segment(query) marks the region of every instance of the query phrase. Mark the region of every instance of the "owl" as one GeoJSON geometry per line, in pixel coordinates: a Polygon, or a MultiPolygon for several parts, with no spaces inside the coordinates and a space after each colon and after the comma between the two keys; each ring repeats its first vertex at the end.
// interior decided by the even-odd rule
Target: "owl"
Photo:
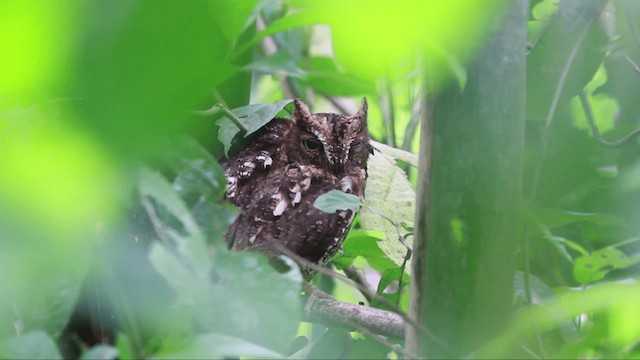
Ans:
{"type": "MultiPolygon", "coordinates": [[[[225,236],[233,250],[253,250],[276,254],[285,249],[312,263],[323,265],[338,251],[342,244],[355,214],[352,210],[340,210],[333,213],[325,213],[314,207],[314,201],[321,195],[335,189],[363,198],[367,176],[366,166],[368,157],[372,152],[367,127],[367,102],[364,98],[360,108],[353,117],[330,113],[311,113],[306,105],[298,100],[294,100],[295,107],[291,119],[275,118],[257,132],[252,143],[223,165],[227,181],[226,199],[241,209],[241,213],[230,227],[225,236]]],[[[305,278],[309,279],[316,272],[300,264],[305,278]]]]}

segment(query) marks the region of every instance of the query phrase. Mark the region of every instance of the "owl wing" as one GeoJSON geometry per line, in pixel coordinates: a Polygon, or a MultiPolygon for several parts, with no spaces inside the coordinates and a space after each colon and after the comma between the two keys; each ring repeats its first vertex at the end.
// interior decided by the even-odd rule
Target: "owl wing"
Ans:
{"type": "Polygon", "coordinates": [[[251,249],[275,253],[282,247],[314,263],[324,263],[338,250],[343,241],[353,217],[352,210],[345,210],[330,214],[318,210],[313,204],[317,197],[329,191],[340,187],[340,183],[336,177],[311,166],[290,164],[277,171],[271,171],[269,176],[265,179],[265,185],[257,191],[249,205],[228,230],[227,238],[233,241],[232,249],[238,250],[251,249]]]}
{"type": "Polygon", "coordinates": [[[287,119],[275,118],[257,132],[251,145],[243,150],[223,164],[223,167],[227,181],[227,187],[225,198],[232,203],[237,206],[244,209],[252,200],[254,190],[257,188],[257,184],[264,180],[272,167],[278,167],[283,160],[279,158],[278,151],[285,139],[293,123],[287,119]]]}

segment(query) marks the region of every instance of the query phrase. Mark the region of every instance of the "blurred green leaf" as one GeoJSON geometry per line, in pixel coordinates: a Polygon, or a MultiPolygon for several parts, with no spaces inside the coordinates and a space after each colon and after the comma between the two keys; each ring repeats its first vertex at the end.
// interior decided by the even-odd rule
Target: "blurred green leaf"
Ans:
{"type": "Polygon", "coordinates": [[[83,360],[111,360],[119,358],[118,350],[115,347],[106,345],[97,345],[92,347],[88,350],[83,353],[80,359],[83,360]]]}
{"type": "Polygon", "coordinates": [[[153,243],[149,252],[149,258],[151,263],[154,267],[172,287],[175,291],[180,303],[185,303],[192,304],[193,302],[200,303],[200,295],[206,290],[208,278],[204,279],[197,279],[191,271],[169,250],[163,245],[159,243],[153,243]]]}
{"type": "Polygon", "coordinates": [[[574,96],[590,81],[604,57],[605,53],[602,49],[606,43],[607,37],[595,21],[598,15],[593,9],[605,5],[602,0],[591,0],[587,1],[561,1],[562,16],[556,16],[529,54],[527,59],[528,73],[538,74],[527,78],[527,120],[544,120],[548,114],[552,103],[556,94],[563,99],[569,99],[574,96]]]}
{"type": "MultiPolygon", "coordinates": [[[[531,303],[536,304],[543,304],[554,299],[555,297],[553,290],[539,278],[530,273],[529,275],[531,298],[531,303]]],[[[525,285],[524,273],[520,271],[516,271],[514,278],[514,283],[515,299],[516,304],[522,306],[528,304],[525,285]]]]}
{"type": "Polygon", "coordinates": [[[165,354],[158,354],[156,357],[160,359],[176,359],[180,358],[187,359],[206,359],[239,358],[249,357],[250,358],[286,358],[283,354],[243,339],[223,334],[215,333],[205,333],[197,336],[193,342],[185,349],[181,351],[165,354]]]}
{"type": "Polygon", "coordinates": [[[583,285],[586,285],[602,279],[612,270],[621,269],[640,263],[640,256],[628,257],[621,251],[613,247],[608,247],[596,251],[588,256],[583,256],[576,259],[573,270],[573,274],[576,280],[583,285]]]}
{"type": "Polygon", "coordinates": [[[222,168],[209,152],[192,139],[186,138],[175,144],[175,152],[172,154],[170,162],[172,169],[177,175],[172,184],[173,187],[180,197],[188,201],[189,198],[204,196],[207,201],[217,201],[223,199],[226,188],[226,179],[222,168]]]}
{"type": "Polygon", "coordinates": [[[302,315],[302,307],[300,293],[303,279],[296,263],[288,258],[280,258],[290,269],[287,273],[279,273],[270,265],[267,257],[263,254],[249,253],[229,252],[218,254],[215,259],[216,286],[212,295],[215,306],[201,311],[199,321],[203,326],[217,332],[237,337],[280,353],[284,353],[289,349],[290,343],[294,338],[302,315]]]}
{"type": "Polygon", "coordinates": [[[223,16],[226,33],[230,36],[236,33],[250,11],[246,6],[227,6],[213,2],[191,2],[180,4],[169,1],[138,0],[134,3],[126,2],[95,1],[83,8],[75,68],[75,85],[72,92],[84,98],[78,105],[81,123],[109,144],[110,148],[129,159],[154,153],[163,145],[164,139],[187,131],[197,132],[205,124],[188,122],[188,113],[221,82],[235,73],[235,68],[225,60],[231,47],[222,26],[213,15],[224,9],[230,10],[223,16]]]}
{"type": "Polygon", "coordinates": [[[321,56],[313,56],[304,62],[306,73],[298,78],[301,83],[311,87],[323,94],[334,96],[360,96],[363,94],[376,94],[375,84],[372,81],[354,76],[341,69],[333,58],[321,56]]]}
{"type": "Polygon", "coordinates": [[[166,179],[147,168],[143,168],[140,172],[138,188],[141,196],[153,199],[167,211],[178,219],[190,236],[186,237],[179,234],[172,230],[167,226],[157,227],[161,224],[156,224],[157,230],[162,230],[162,234],[173,241],[175,244],[177,253],[184,257],[194,269],[199,278],[206,278],[211,266],[207,253],[206,247],[203,235],[199,227],[184,203],[166,179]]]}
{"type": "Polygon", "coordinates": [[[16,336],[5,341],[0,344],[0,358],[11,359],[48,359],[46,360],[63,359],[53,339],[41,331],[35,331],[16,336]]]}
{"type": "Polygon", "coordinates": [[[245,69],[252,70],[269,74],[276,74],[281,72],[285,73],[289,76],[298,77],[302,76],[306,73],[297,66],[294,57],[287,51],[281,50],[273,54],[259,59],[245,66],[245,69]]]}
{"type": "Polygon", "coordinates": [[[361,339],[351,339],[345,359],[389,359],[388,355],[391,350],[377,342],[368,337],[361,339]]]}
{"type": "Polygon", "coordinates": [[[548,208],[546,209],[540,209],[534,213],[539,220],[549,228],[553,229],[561,226],[578,222],[588,222],[600,226],[625,226],[625,221],[619,217],[608,213],[587,213],[560,209],[548,208]]]}
{"type": "Polygon", "coordinates": [[[334,213],[339,210],[350,210],[355,211],[361,206],[361,201],[359,197],[355,195],[345,193],[339,190],[332,190],[319,196],[314,202],[314,207],[326,213],[334,213]]]}
{"type": "Polygon", "coordinates": [[[270,0],[248,0],[250,1],[234,2],[229,2],[221,1],[213,3],[216,6],[209,10],[227,39],[230,41],[234,41],[246,28],[255,22],[255,20],[259,13],[260,8],[257,4],[267,2],[270,0]]]}
{"type": "Polygon", "coordinates": [[[347,349],[351,339],[348,330],[339,328],[329,328],[320,338],[315,344],[306,358],[313,359],[334,359],[341,358],[347,349]]]}

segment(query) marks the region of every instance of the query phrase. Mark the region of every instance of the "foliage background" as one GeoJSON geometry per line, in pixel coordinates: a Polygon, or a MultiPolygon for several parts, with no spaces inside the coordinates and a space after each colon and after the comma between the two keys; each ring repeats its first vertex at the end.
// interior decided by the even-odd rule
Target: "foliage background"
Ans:
{"type": "MultiPolygon", "coordinates": [[[[350,283],[320,274],[313,283],[343,301],[387,309],[409,312],[409,283],[416,185],[425,179],[418,176],[419,129],[429,120],[427,103],[444,104],[452,93],[464,93],[475,57],[505,23],[504,15],[513,3],[506,1],[259,1],[142,1],[42,2],[11,0],[0,3],[0,325],[0,356],[8,358],[54,358],[74,356],[89,358],[213,358],[228,357],[391,358],[417,355],[399,339],[386,339],[366,332],[303,322],[302,280],[292,261],[290,271],[276,272],[262,255],[228,252],[221,238],[237,211],[222,201],[225,182],[220,166],[235,128],[215,105],[220,104],[256,127],[278,114],[287,116],[287,99],[298,97],[313,105],[313,111],[354,112],[361,96],[370,99],[370,131],[382,153],[371,160],[367,200],[340,256],[332,261],[336,271],[363,270],[378,297],[368,299],[350,283]],[[64,330],[87,321],[116,340],[105,345],[78,346],[88,342],[64,330]],[[248,104],[267,104],[260,107],[241,108],[248,104]]],[[[504,270],[514,279],[509,320],[476,349],[459,349],[457,337],[443,336],[452,357],[560,357],[633,358],[639,356],[638,222],[640,189],[636,134],[640,113],[637,97],[640,92],[640,4],[634,1],[518,1],[529,10],[526,68],[526,100],[523,149],[521,211],[513,215],[513,227],[523,228],[510,259],[517,268],[504,270]]],[[[451,238],[473,239],[463,217],[449,219],[451,238]]],[[[428,331],[440,336],[448,331],[425,322],[428,331]]],[[[440,140],[455,147],[462,139],[446,137],[440,140]]],[[[509,157],[497,147],[489,156],[509,157]]],[[[445,259],[474,255],[457,252],[445,259]]],[[[436,167],[446,169],[454,164],[436,163],[436,167]]]]}

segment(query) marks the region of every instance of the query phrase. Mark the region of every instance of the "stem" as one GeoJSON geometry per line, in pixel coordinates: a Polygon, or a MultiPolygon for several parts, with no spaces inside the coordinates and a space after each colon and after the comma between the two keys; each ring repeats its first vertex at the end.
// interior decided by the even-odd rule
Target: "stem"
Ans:
{"type": "Polygon", "coordinates": [[[345,275],[355,283],[360,285],[358,289],[370,304],[374,298],[376,293],[370,286],[366,279],[360,271],[354,266],[350,265],[343,269],[345,275]]]}
{"type": "Polygon", "coordinates": [[[386,78],[382,78],[380,84],[380,96],[379,94],[382,118],[386,128],[386,141],[388,145],[392,147],[396,147],[395,144],[394,107],[393,96],[391,86],[389,80],[386,78]]]}
{"type": "Polygon", "coordinates": [[[619,148],[627,144],[634,139],[640,135],[640,128],[635,129],[625,136],[618,140],[613,142],[609,142],[602,137],[600,132],[597,126],[590,104],[586,95],[583,88],[581,89],[578,94],[586,117],[592,131],[594,139],[601,145],[605,147],[614,149],[619,148]]]}

